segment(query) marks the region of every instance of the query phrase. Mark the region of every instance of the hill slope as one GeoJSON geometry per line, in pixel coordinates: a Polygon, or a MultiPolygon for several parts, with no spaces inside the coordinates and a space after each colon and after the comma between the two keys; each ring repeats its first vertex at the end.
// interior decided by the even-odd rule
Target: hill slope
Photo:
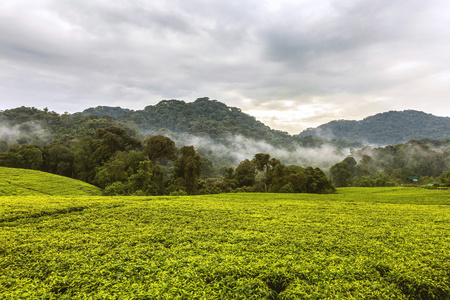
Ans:
{"type": "Polygon", "coordinates": [[[419,111],[409,110],[403,111],[391,111],[370,116],[360,121],[339,120],[330,122],[322,125],[316,128],[310,128],[300,133],[299,136],[318,136],[329,139],[342,139],[353,142],[358,141],[374,144],[385,145],[403,143],[415,139],[433,139],[438,140],[450,138],[450,118],[446,117],[439,117],[419,111]]]}
{"type": "Polygon", "coordinates": [[[206,136],[213,139],[219,139],[231,135],[240,135],[250,138],[260,140],[262,139],[274,144],[285,142],[291,142],[295,139],[288,133],[272,129],[256,119],[256,118],[241,111],[241,109],[234,107],[230,107],[223,103],[216,100],[211,100],[206,97],[204,98],[199,98],[194,102],[187,103],[180,100],[164,100],[155,105],[149,105],[142,110],[126,113],[117,118],[123,122],[133,121],[138,127],[142,131],[147,134],[152,134],[159,131],[164,130],[180,133],[186,133],[198,136],[206,136]]]}
{"type": "Polygon", "coordinates": [[[24,195],[102,195],[102,190],[101,189],[84,182],[61,176],[34,170],[0,167],[0,196],[24,195]]]}

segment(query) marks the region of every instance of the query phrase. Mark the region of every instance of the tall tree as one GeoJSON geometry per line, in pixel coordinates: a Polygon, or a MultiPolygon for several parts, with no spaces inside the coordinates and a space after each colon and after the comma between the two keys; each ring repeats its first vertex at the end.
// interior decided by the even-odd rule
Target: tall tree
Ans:
{"type": "Polygon", "coordinates": [[[189,194],[193,194],[196,192],[198,185],[198,181],[201,175],[201,157],[195,150],[193,146],[185,146],[180,149],[181,157],[175,162],[174,167],[174,179],[179,178],[183,178],[185,182],[186,188],[186,192],[189,194]]]}
{"type": "Polygon", "coordinates": [[[154,165],[161,159],[166,159],[174,161],[177,159],[178,150],[174,142],[170,138],[160,135],[155,135],[157,136],[152,136],[148,138],[144,141],[145,147],[143,151],[144,155],[148,156],[154,165]]]}
{"type": "Polygon", "coordinates": [[[351,183],[352,173],[350,170],[349,165],[344,161],[337,163],[330,168],[330,177],[333,183],[338,187],[347,187],[351,183]]]}
{"type": "Polygon", "coordinates": [[[255,166],[254,165],[250,160],[246,159],[240,163],[236,168],[235,173],[235,177],[238,182],[239,187],[248,186],[253,186],[255,182],[256,172],[255,166]]]}
{"type": "Polygon", "coordinates": [[[269,165],[270,159],[270,155],[265,153],[256,153],[254,157],[252,161],[252,162],[255,166],[255,168],[263,174],[263,179],[264,189],[266,193],[268,190],[267,181],[270,164],[269,165]]]}
{"type": "Polygon", "coordinates": [[[141,142],[136,138],[129,135],[126,130],[120,127],[116,126],[109,126],[111,127],[97,129],[96,134],[98,140],[94,141],[94,146],[95,150],[93,154],[94,161],[98,164],[105,162],[111,157],[118,151],[128,151],[137,149],[142,146],[141,142]]]}
{"type": "Polygon", "coordinates": [[[58,141],[52,143],[48,145],[44,148],[44,168],[48,171],[52,173],[69,177],[73,177],[74,171],[75,149],[68,143],[58,141]]]}

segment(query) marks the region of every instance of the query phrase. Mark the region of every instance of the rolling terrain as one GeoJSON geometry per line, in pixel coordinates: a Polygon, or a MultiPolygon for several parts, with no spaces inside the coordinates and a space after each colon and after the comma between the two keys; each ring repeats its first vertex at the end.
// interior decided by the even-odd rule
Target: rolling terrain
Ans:
{"type": "Polygon", "coordinates": [[[95,298],[162,299],[448,299],[450,295],[450,257],[448,229],[450,221],[448,192],[442,191],[406,188],[341,188],[337,194],[325,195],[301,194],[225,194],[201,196],[167,197],[153,197],[46,196],[0,196],[0,299],[80,299],[95,298]]]}
{"type": "Polygon", "coordinates": [[[44,172],[34,170],[0,167],[0,196],[9,196],[16,195],[20,196],[41,195],[102,195],[102,189],[81,181],[65,177],[44,172]]]}

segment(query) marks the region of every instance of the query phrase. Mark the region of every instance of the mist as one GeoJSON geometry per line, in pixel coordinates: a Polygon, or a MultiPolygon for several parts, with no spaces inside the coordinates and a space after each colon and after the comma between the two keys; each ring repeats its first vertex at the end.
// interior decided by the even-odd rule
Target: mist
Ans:
{"type": "Polygon", "coordinates": [[[256,140],[245,137],[241,135],[229,135],[218,141],[207,137],[201,137],[186,133],[165,133],[163,134],[172,139],[176,144],[178,148],[187,145],[193,145],[200,154],[205,153],[212,152],[214,156],[228,160],[233,166],[237,166],[240,162],[246,159],[250,160],[258,153],[268,153],[273,158],[279,159],[283,164],[290,165],[298,165],[304,167],[310,166],[322,168],[328,168],[334,164],[343,160],[350,153],[350,149],[339,150],[331,145],[326,145],[319,148],[306,148],[295,145],[283,145],[275,146],[262,140],[256,140]]]}
{"type": "Polygon", "coordinates": [[[5,121],[0,121],[0,141],[5,141],[10,146],[14,144],[24,144],[31,143],[42,146],[46,144],[52,140],[51,134],[46,130],[42,126],[39,122],[33,121],[26,122],[19,124],[15,125],[11,125],[5,121]]]}

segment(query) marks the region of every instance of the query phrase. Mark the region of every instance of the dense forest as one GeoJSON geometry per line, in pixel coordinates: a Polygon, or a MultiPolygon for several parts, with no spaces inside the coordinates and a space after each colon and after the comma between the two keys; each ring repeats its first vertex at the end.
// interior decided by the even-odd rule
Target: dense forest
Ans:
{"type": "Polygon", "coordinates": [[[425,139],[420,141],[416,140],[412,140],[406,143],[374,148],[367,146],[357,150],[352,150],[351,156],[346,157],[344,160],[332,166],[329,171],[332,182],[338,187],[355,186],[367,187],[380,186],[391,186],[407,184],[420,185],[438,185],[439,183],[446,186],[450,186],[450,140],[433,140],[425,139]]]}
{"type": "Polygon", "coordinates": [[[175,140],[181,139],[180,134],[201,137],[206,137],[214,141],[226,145],[230,143],[229,136],[242,136],[248,139],[263,141],[275,146],[284,145],[291,147],[296,145],[304,147],[317,147],[327,143],[339,148],[350,147],[360,147],[361,143],[352,143],[342,140],[333,139],[329,140],[318,137],[314,138],[310,136],[304,137],[294,136],[282,131],[272,129],[253,117],[243,112],[238,108],[228,106],[222,102],[205,97],[189,103],[179,100],[164,100],[155,105],[149,105],[142,110],[132,111],[127,111],[121,108],[112,108],[102,106],[85,110],[80,114],[85,115],[105,115],[108,111],[117,116],[117,121],[123,124],[130,124],[146,135],[164,134],[173,136],[175,140]]]}
{"type": "Polygon", "coordinates": [[[285,166],[278,160],[265,153],[257,153],[252,160],[245,160],[236,167],[218,169],[206,158],[199,155],[193,146],[184,146],[178,149],[170,138],[160,135],[150,136],[143,142],[127,133],[126,129],[116,126],[96,129],[95,137],[88,136],[67,142],[55,141],[42,147],[34,144],[11,145],[6,152],[0,153],[0,166],[40,170],[81,180],[98,186],[104,190],[106,195],[165,195],[203,194],[238,191],[259,192],[294,192],[327,193],[334,192],[334,187],[324,173],[318,168],[294,166],[285,166]]]}
{"type": "Polygon", "coordinates": [[[363,142],[368,144],[385,145],[404,143],[411,140],[430,139],[450,139],[450,117],[439,117],[419,111],[409,110],[403,111],[391,111],[368,117],[360,121],[341,120],[333,121],[322,125],[316,128],[310,128],[300,133],[301,137],[308,136],[341,139],[354,142],[363,142]]]}
{"type": "Polygon", "coordinates": [[[299,137],[271,129],[238,109],[229,107],[215,100],[201,98],[192,103],[176,100],[162,101],[154,106],[147,106],[143,111],[133,111],[120,108],[102,107],[92,108],[76,114],[60,114],[43,109],[21,107],[0,112],[0,165],[4,166],[40,170],[82,180],[100,187],[109,195],[148,194],[156,195],[169,194],[173,195],[230,192],[294,192],[327,193],[334,192],[334,186],[385,186],[407,184],[450,185],[450,140],[413,140],[407,143],[375,148],[341,140],[330,140],[309,136],[299,137]],[[311,159],[308,155],[322,159],[322,165],[311,159]]]}

